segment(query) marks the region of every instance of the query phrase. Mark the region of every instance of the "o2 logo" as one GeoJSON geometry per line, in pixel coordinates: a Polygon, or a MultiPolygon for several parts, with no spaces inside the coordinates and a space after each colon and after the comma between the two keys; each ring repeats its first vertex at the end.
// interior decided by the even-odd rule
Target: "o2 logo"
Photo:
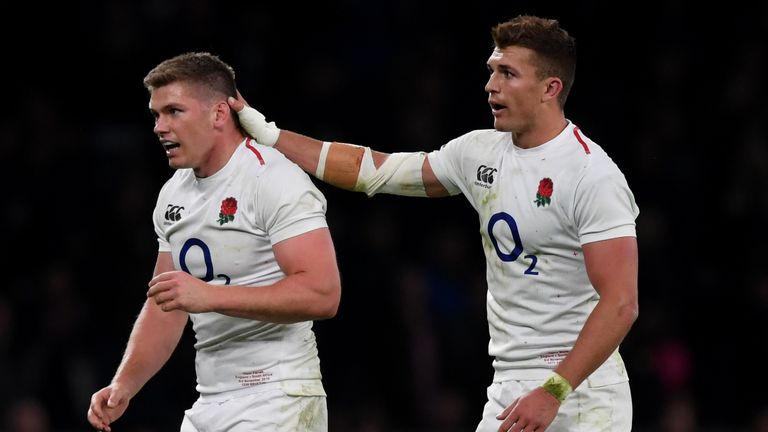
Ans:
{"type": "MultiPolygon", "coordinates": [[[[498,257],[505,262],[514,262],[523,252],[524,248],[515,219],[506,212],[500,212],[493,215],[489,220],[487,230],[490,239],[494,247],[498,257]],[[509,227],[515,247],[510,251],[506,252],[501,250],[497,240],[493,232],[494,226],[498,223],[504,223],[509,227]]],[[[535,269],[538,259],[536,255],[529,254],[524,256],[524,259],[531,260],[531,263],[524,273],[527,275],[537,275],[539,274],[535,269]]]]}
{"type": "MultiPolygon", "coordinates": [[[[209,282],[214,279],[214,271],[212,262],[210,249],[202,240],[195,238],[189,238],[184,244],[181,249],[179,256],[179,260],[182,271],[192,274],[189,269],[186,263],[186,255],[192,247],[199,247],[202,254],[206,269],[206,273],[204,277],[196,276],[197,277],[205,282],[209,282]]],[[[225,279],[225,285],[229,285],[231,280],[230,277],[224,274],[218,274],[216,277],[225,279]]]]}

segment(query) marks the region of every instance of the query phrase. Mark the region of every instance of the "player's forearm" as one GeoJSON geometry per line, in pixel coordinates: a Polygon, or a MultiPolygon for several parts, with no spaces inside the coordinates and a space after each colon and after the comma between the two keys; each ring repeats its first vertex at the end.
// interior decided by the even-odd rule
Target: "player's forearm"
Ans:
{"type": "Polygon", "coordinates": [[[329,151],[331,145],[299,134],[280,129],[272,122],[267,122],[265,116],[252,107],[245,105],[243,100],[236,102],[232,99],[229,104],[235,108],[242,126],[248,134],[254,137],[261,144],[274,147],[308,173],[330,184],[344,189],[351,190],[355,187],[361,164],[363,152],[362,148],[354,145],[333,143],[333,151],[329,151]],[[326,166],[328,175],[324,175],[326,166]]]}
{"type": "Polygon", "coordinates": [[[123,387],[128,389],[132,397],[157,373],[170,357],[180,339],[187,321],[187,312],[180,311],[164,312],[148,301],[144,306],[135,323],[120,365],[112,380],[113,383],[119,382],[123,387]]]}
{"type": "Polygon", "coordinates": [[[210,303],[214,311],[231,316],[280,323],[291,323],[303,321],[325,319],[335,316],[340,300],[340,278],[333,243],[328,228],[323,228],[310,231],[274,244],[273,249],[276,261],[286,276],[272,285],[256,287],[248,286],[212,286],[215,291],[211,292],[210,303]]]}
{"type": "Polygon", "coordinates": [[[330,272],[323,276],[313,273],[302,272],[290,275],[272,285],[259,287],[241,286],[216,286],[211,288],[218,291],[212,295],[212,309],[216,312],[235,317],[278,323],[291,323],[332,318],[336,314],[340,299],[340,284],[337,273],[330,272]]]}
{"type": "Polygon", "coordinates": [[[321,150],[323,142],[300,134],[285,130],[281,130],[277,141],[274,147],[309,174],[314,175],[316,173],[321,150]]]}
{"type": "Polygon", "coordinates": [[[343,189],[365,191],[365,185],[359,185],[366,182],[365,176],[361,179],[361,170],[364,166],[370,170],[376,170],[386,161],[389,155],[349,143],[331,142],[322,142],[291,131],[281,130],[279,138],[274,147],[308,173],[325,182],[343,189]]]}
{"type": "Polygon", "coordinates": [[[600,295],[600,300],[587,319],[572,350],[555,370],[568,380],[574,389],[612,354],[626,335],[638,315],[638,262],[637,243],[635,238],[626,236],[583,244],[584,262],[590,281],[600,295]]]}
{"type": "Polygon", "coordinates": [[[289,131],[281,130],[273,123],[266,122],[265,116],[253,108],[230,102],[237,110],[240,121],[244,129],[260,143],[275,147],[307,172],[328,183],[343,189],[364,192],[370,196],[379,193],[386,193],[409,196],[445,196],[449,194],[433,175],[423,152],[398,153],[388,154],[374,151],[369,148],[350,144],[335,142],[322,142],[289,131]],[[422,175],[425,171],[431,176],[425,179],[422,175]]]}
{"type": "Polygon", "coordinates": [[[617,298],[602,298],[588,318],[578,337],[574,347],[568,355],[558,366],[555,371],[566,379],[575,390],[586,378],[608,359],[608,358],[616,349],[627,334],[638,315],[637,298],[623,297],[617,298]]]}

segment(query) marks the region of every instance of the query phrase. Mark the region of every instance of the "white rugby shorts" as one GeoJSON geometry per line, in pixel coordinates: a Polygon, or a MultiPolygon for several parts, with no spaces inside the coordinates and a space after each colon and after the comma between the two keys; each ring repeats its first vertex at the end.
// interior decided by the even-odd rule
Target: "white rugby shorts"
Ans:
{"type": "Polygon", "coordinates": [[[315,383],[310,381],[295,385],[288,385],[278,382],[252,388],[247,391],[237,391],[215,396],[201,396],[190,409],[186,410],[180,431],[185,432],[299,432],[328,432],[328,415],[325,393],[319,381],[315,383]]]}
{"type": "MultiPolygon", "coordinates": [[[[597,383],[586,380],[567,397],[562,404],[555,419],[546,432],[629,432],[632,428],[632,405],[630,389],[628,381],[606,383],[597,383]]],[[[502,422],[495,418],[517,398],[540,385],[543,380],[528,380],[522,381],[510,380],[501,382],[494,382],[487,389],[488,400],[485,405],[482,419],[475,432],[497,432],[502,422]]]]}

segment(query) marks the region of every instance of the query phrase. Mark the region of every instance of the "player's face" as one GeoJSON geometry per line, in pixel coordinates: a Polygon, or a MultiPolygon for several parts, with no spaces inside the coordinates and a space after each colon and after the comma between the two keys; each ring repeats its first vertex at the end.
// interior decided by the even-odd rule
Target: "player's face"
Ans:
{"type": "Polygon", "coordinates": [[[213,147],[213,113],[210,106],[196,94],[194,86],[184,82],[174,82],[165,86],[154,89],[151,94],[149,106],[151,112],[155,119],[154,131],[158,136],[169,160],[169,165],[173,168],[200,168],[205,162],[213,147]]]}
{"type": "Polygon", "coordinates": [[[542,97],[548,87],[546,81],[537,77],[535,67],[532,62],[534,52],[527,48],[516,46],[512,46],[502,49],[496,48],[487,61],[490,77],[485,87],[489,95],[488,99],[494,118],[494,126],[496,130],[508,132],[522,133],[534,127],[538,112],[542,107],[542,97]]]}

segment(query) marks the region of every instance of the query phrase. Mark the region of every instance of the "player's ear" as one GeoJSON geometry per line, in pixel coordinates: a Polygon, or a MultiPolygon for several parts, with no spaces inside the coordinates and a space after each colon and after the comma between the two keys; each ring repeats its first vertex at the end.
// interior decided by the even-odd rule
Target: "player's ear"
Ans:
{"type": "Polygon", "coordinates": [[[552,99],[556,99],[561,92],[563,88],[563,84],[561,79],[557,77],[548,77],[543,81],[544,87],[544,91],[542,95],[542,102],[548,101],[552,99]]]}
{"type": "Polygon", "coordinates": [[[212,112],[213,120],[215,125],[220,126],[224,125],[229,120],[232,115],[232,110],[226,101],[221,101],[216,103],[213,107],[212,112]]]}

